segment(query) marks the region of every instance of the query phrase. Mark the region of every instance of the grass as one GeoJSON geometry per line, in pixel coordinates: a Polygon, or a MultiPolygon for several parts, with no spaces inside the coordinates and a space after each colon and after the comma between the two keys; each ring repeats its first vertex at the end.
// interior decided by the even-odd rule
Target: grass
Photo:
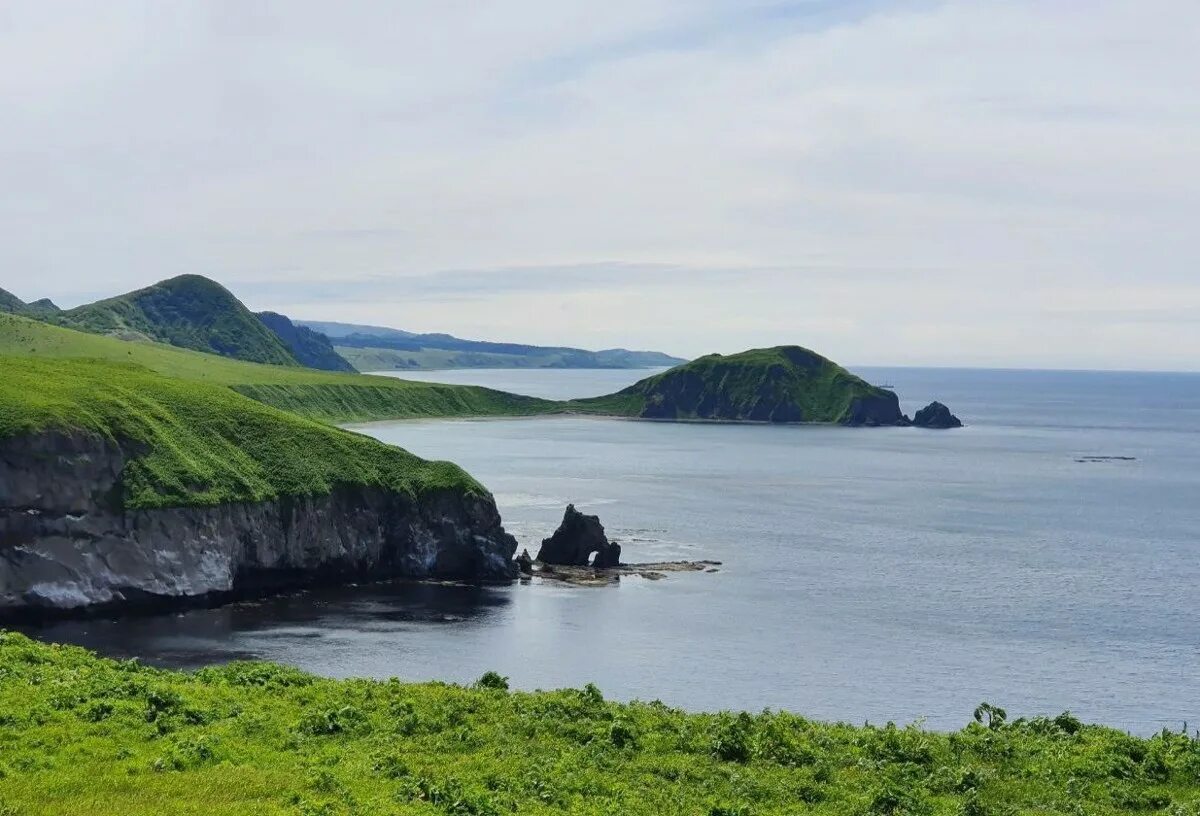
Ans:
{"type": "Polygon", "coordinates": [[[146,341],[128,341],[61,328],[14,315],[0,314],[0,356],[45,359],[89,359],[133,363],[174,379],[227,387],[273,406],[327,422],[348,422],[429,417],[519,416],[563,410],[558,403],[476,387],[410,382],[391,378],[312,370],[294,366],[272,366],[256,364],[146,341]]]}
{"type": "Polygon", "coordinates": [[[341,484],[383,487],[417,496],[434,489],[485,493],[484,489],[457,466],[443,462],[429,462],[378,441],[274,408],[220,386],[165,377],[135,364],[97,360],[57,360],[0,357],[0,439],[39,431],[91,432],[119,442],[132,458],[122,473],[120,503],[129,509],[269,500],[280,496],[325,495],[341,484]]]}
{"type": "Polygon", "coordinates": [[[915,727],[829,725],[782,712],[689,714],[655,703],[614,704],[593,687],[536,693],[509,692],[505,680],[489,672],[474,686],[320,679],[273,663],[238,663],[184,673],[107,660],[75,647],[41,644],[15,633],[0,633],[0,814],[10,816],[203,814],[207,816],[397,814],[463,816],[518,814],[761,816],[808,814],[883,816],[980,816],[1016,814],[1195,814],[1200,796],[1200,743],[1184,734],[1164,732],[1148,740],[1081,723],[1070,714],[1007,723],[998,709],[983,706],[963,730],[952,733],[927,732],[915,727]]]}

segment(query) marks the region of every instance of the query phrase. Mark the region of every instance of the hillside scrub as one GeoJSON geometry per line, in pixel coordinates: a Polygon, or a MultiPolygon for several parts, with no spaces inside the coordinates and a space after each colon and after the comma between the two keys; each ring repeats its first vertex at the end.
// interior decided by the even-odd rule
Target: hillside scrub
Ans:
{"type": "Polygon", "coordinates": [[[820,814],[985,816],[989,814],[1195,814],[1200,796],[1200,742],[1170,731],[1143,740],[1068,715],[1007,722],[998,708],[986,706],[960,732],[940,733],[907,727],[818,723],[787,712],[690,714],[656,703],[610,703],[596,687],[532,693],[508,691],[506,678],[487,672],[473,688],[435,683],[323,679],[274,664],[242,662],[185,673],[104,659],[75,647],[42,644],[12,632],[0,634],[0,811],[4,816],[222,814],[497,816],[501,814],[697,814],[701,816],[820,814]]]}

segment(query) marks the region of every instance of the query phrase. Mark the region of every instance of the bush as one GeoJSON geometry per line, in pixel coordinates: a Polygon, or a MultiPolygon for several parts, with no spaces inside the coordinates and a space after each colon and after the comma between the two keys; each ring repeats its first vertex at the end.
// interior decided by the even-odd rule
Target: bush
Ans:
{"type": "Polygon", "coordinates": [[[355,730],[365,724],[365,718],[360,710],[352,706],[344,706],[340,708],[310,712],[304,716],[296,727],[300,732],[311,735],[333,735],[355,730]]]}
{"type": "Polygon", "coordinates": [[[509,690],[509,678],[489,670],[483,674],[475,684],[477,688],[499,690],[505,691],[509,690]]]}
{"type": "Polygon", "coordinates": [[[723,761],[730,762],[744,763],[750,760],[752,753],[753,718],[743,711],[735,717],[727,719],[720,724],[711,744],[711,750],[714,756],[723,761]]]}

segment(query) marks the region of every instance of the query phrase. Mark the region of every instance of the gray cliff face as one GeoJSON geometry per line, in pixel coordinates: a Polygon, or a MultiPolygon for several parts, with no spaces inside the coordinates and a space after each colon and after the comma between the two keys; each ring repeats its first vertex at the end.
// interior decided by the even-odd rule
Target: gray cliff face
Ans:
{"type": "Polygon", "coordinates": [[[441,491],[418,499],[379,488],[346,485],[325,496],[281,498],[267,502],[127,511],[120,506],[120,479],[128,455],[119,444],[90,434],[37,434],[0,441],[0,617],[30,613],[169,604],[198,598],[263,594],[290,587],[399,576],[498,579],[513,577],[516,542],[504,530],[492,499],[441,491]]]}
{"type": "Polygon", "coordinates": [[[855,398],[851,404],[849,412],[844,424],[855,427],[868,426],[905,426],[911,423],[901,411],[897,395],[886,391],[878,395],[855,398]]]}

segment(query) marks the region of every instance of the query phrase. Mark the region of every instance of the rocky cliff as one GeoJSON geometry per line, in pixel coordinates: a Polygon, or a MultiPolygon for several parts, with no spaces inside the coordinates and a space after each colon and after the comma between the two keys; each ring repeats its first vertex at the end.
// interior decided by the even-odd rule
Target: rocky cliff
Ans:
{"type": "Polygon", "coordinates": [[[491,497],[452,489],[437,489],[418,495],[367,485],[341,485],[322,495],[282,496],[263,502],[237,502],[203,506],[127,509],[120,500],[126,465],[138,456],[137,443],[121,443],[96,433],[79,431],[26,434],[0,440],[0,618],[20,615],[164,605],[199,600],[258,595],[290,587],[396,576],[499,579],[513,576],[516,541],[505,532],[491,497]]]}

